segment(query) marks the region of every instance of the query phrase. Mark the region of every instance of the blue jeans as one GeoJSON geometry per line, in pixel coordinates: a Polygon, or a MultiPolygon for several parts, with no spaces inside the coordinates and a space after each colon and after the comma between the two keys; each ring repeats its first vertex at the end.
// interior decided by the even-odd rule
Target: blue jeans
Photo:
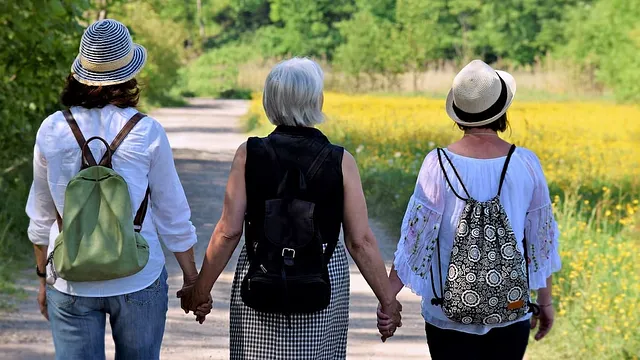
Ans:
{"type": "Polygon", "coordinates": [[[83,297],[64,294],[51,287],[47,287],[47,304],[57,360],[82,360],[89,359],[96,360],[105,359],[105,338],[106,314],[108,314],[115,344],[116,360],[158,360],[165,327],[166,313],[168,309],[168,294],[167,273],[165,268],[159,278],[147,288],[130,294],[108,297],[83,297]]]}

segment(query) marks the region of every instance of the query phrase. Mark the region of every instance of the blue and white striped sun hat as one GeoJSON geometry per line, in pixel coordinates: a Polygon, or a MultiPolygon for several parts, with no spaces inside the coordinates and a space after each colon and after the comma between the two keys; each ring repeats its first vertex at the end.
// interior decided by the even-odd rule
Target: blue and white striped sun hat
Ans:
{"type": "Polygon", "coordinates": [[[146,61],[147,56],[145,48],[133,42],[127,27],[114,19],[106,19],[95,22],[86,29],[82,37],[78,55],[71,68],[74,78],[82,84],[93,86],[104,86],[124,83],[134,78],[142,69],[146,61]]]}

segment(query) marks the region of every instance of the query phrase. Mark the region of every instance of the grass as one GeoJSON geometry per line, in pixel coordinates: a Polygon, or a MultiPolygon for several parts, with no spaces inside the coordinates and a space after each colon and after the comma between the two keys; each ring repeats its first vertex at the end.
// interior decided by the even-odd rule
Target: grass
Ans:
{"type": "MultiPolygon", "coordinates": [[[[444,98],[450,89],[453,79],[462,66],[451,63],[440,64],[439,68],[417,73],[402,73],[391,78],[375,74],[371,75],[363,74],[357,79],[343,73],[326,61],[318,60],[324,70],[326,90],[345,93],[373,95],[386,97],[393,96],[444,98]]],[[[532,66],[522,68],[506,69],[498,63],[496,69],[504,69],[513,74],[518,81],[518,100],[537,101],[604,101],[609,102],[613,100],[613,93],[598,86],[590,74],[581,73],[567,64],[548,58],[532,66]]],[[[246,57],[233,64],[236,73],[232,75],[235,86],[256,91],[262,91],[264,80],[273,66],[277,63],[277,59],[250,58],[246,57]]],[[[207,76],[191,76],[199,83],[206,80],[219,70],[210,65],[204,70],[207,76]]],[[[225,83],[219,79],[217,83],[225,83]]]]}
{"type": "MultiPolygon", "coordinates": [[[[526,102],[518,101],[510,112],[512,131],[505,134],[511,141],[534,150],[540,158],[550,187],[556,216],[561,232],[560,244],[563,269],[554,276],[554,298],[557,314],[555,327],[549,337],[538,343],[532,341],[528,353],[529,359],[637,359],[640,355],[640,333],[637,329],[640,318],[640,211],[640,168],[634,165],[640,156],[640,111],[637,107],[598,103],[568,102],[526,102]],[[602,126],[604,119],[616,119],[616,126],[602,126]]],[[[333,142],[344,146],[357,158],[371,215],[380,219],[393,231],[397,231],[424,156],[436,146],[444,146],[461,135],[444,114],[442,100],[386,96],[349,96],[328,93],[325,97],[325,111],[329,120],[320,127],[333,142]]],[[[246,128],[256,134],[264,134],[271,129],[262,111],[260,101],[256,99],[246,120],[246,128]]]]}

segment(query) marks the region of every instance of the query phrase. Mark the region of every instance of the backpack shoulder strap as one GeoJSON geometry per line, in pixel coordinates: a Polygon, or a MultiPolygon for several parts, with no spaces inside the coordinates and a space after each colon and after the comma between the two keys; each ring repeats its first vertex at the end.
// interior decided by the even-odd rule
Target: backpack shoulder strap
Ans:
{"type": "Polygon", "coordinates": [[[135,232],[140,232],[142,228],[142,225],[144,221],[148,207],[150,196],[150,187],[147,187],[146,193],[144,198],[134,218],[134,228],[135,232]]]}
{"type": "MultiPolygon", "coordinates": [[[[116,136],[110,145],[110,153],[113,154],[118,148],[127,136],[140,120],[147,116],[145,114],[138,112],[131,117],[116,136]]],[[[134,218],[134,229],[137,233],[141,231],[148,207],[150,198],[150,187],[148,186],[146,190],[145,196],[134,218]]],[[[111,160],[107,152],[100,162],[101,165],[106,164],[110,164],[111,160]]]]}
{"type": "Polygon", "coordinates": [[[262,143],[266,150],[272,162],[276,167],[276,174],[281,174],[281,165],[278,157],[268,137],[264,137],[266,138],[261,138],[262,143]]]}
{"type": "MultiPolygon", "coordinates": [[[[85,146],[86,141],[77,123],[70,110],[68,109],[62,112],[64,116],[66,121],[70,128],[82,152],[85,146]]],[[[98,165],[90,150],[86,156],[86,160],[89,166],[93,166],[98,165]]]]}
{"type": "Polygon", "coordinates": [[[329,143],[325,144],[316,157],[309,168],[305,176],[307,180],[311,180],[315,176],[322,165],[327,158],[331,153],[333,149],[329,143]]]}
{"type": "Polygon", "coordinates": [[[511,158],[517,146],[513,145],[510,148],[503,167],[500,178],[498,191],[497,196],[500,196],[503,184],[505,179],[508,166],[511,158]]]}
{"type": "Polygon", "coordinates": [[[464,184],[461,178],[449,157],[446,153],[442,148],[437,148],[438,160],[446,181],[449,186],[456,197],[464,201],[468,200],[471,197],[464,184]],[[444,164],[442,160],[441,154],[443,154],[453,171],[468,198],[464,198],[457,193],[449,178],[445,169],[444,164]]]}
{"type": "MultiPolygon", "coordinates": [[[[136,126],[138,122],[147,115],[142,113],[138,112],[131,117],[116,136],[112,142],[109,147],[112,154],[115,152],[134,127],[136,126]]],[[[107,152],[103,157],[100,162],[101,166],[107,164],[111,162],[109,158],[107,152]]]]}

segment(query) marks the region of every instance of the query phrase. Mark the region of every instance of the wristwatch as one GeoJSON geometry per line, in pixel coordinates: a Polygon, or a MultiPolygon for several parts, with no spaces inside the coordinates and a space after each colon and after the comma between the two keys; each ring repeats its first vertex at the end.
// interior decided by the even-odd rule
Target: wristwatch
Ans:
{"type": "Polygon", "coordinates": [[[41,278],[45,278],[47,277],[46,270],[44,271],[46,272],[40,272],[38,267],[36,264],[36,272],[37,276],[41,278]]]}

